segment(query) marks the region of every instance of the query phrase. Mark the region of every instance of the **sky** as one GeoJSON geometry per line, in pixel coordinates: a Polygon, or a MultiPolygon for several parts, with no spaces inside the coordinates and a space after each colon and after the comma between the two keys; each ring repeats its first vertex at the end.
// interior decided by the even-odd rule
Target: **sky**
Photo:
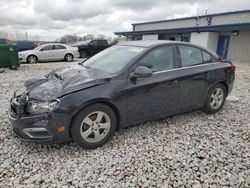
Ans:
{"type": "Polygon", "coordinates": [[[16,32],[28,33],[28,36],[37,36],[41,40],[55,40],[67,34],[72,34],[82,36],[88,34],[92,34],[96,35],[101,34],[108,36],[114,37],[114,32],[121,31],[132,31],[131,23],[135,23],[176,18],[191,16],[195,16],[205,14],[206,8],[210,14],[211,13],[225,12],[232,11],[250,9],[250,5],[249,0],[1,0],[0,13],[0,32],[2,30],[16,32]]]}

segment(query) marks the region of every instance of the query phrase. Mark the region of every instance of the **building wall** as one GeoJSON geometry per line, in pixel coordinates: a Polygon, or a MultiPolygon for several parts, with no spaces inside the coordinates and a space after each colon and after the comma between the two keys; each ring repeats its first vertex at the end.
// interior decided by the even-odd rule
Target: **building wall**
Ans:
{"type": "Polygon", "coordinates": [[[157,23],[150,23],[138,25],[135,25],[135,31],[140,31],[151,30],[166,29],[177,28],[181,28],[189,26],[192,27],[192,26],[196,26],[196,20],[194,19],[190,19],[192,20],[187,20],[173,21],[157,23]]]}
{"type": "Polygon", "coordinates": [[[209,32],[209,39],[207,44],[207,48],[208,48],[213,51],[216,52],[217,48],[218,38],[218,32],[209,32]]]}
{"type": "Polygon", "coordinates": [[[229,45],[228,54],[227,58],[233,60],[233,61],[250,62],[250,30],[241,30],[243,31],[239,31],[239,35],[238,36],[234,36],[233,37],[232,32],[219,32],[219,36],[222,35],[230,35],[230,40],[229,45]]]}
{"type": "Polygon", "coordinates": [[[216,52],[218,39],[218,33],[216,32],[204,32],[198,33],[194,32],[192,33],[191,34],[191,38],[190,42],[204,47],[208,48],[213,51],[216,52]]]}
{"type": "MultiPolygon", "coordinates": [[[[165,21],[161,22],[152,23],[136,24],[134,26],[134,30],[137,31],[156,30],[165,29],[184,28],[188,27],[205,26],[209,25],[209,20],[210,16],[209,15],[205,17],[203,15],[202,17],[186,19],[165,21]]],[[[232,24],[243,23],[249,23],[250,21],[250,12],[243,12],[245,13],[241,13],[222,15],[212,16],[211,23],[211,25],[232,24]]]]}
{"type": "Polygon", "coordinates": [[[190,42],[194,44],[201,45],[199,46],[207,47],[208,42],[209,38],[208,40],[209,36],[209,32],[204,32],[200,33],[192,32],[191,34],[191,38],[190,42]]]}
{"type": "Polygon", "coordinates": [[[148,35],[144,35],[142,36],[142,40],[158,40],[158,34],[152,34],[148,35]]]}
{"type": "Polygon", "coordinates": [[[216,32],[211,32],[195,33],[191,33],[191,40],[190,42],[210,49],[215,52],[217,51],[218,40],[219,36],[230,36],[230,40],[228,50],[227,59],[229,59],[235,61],[246,62],[250,62],[250,30],[241,30],[243,31],[239,31],[239,35],[238,36],[234,36],[232,35],[232,31],[216,32]]]}

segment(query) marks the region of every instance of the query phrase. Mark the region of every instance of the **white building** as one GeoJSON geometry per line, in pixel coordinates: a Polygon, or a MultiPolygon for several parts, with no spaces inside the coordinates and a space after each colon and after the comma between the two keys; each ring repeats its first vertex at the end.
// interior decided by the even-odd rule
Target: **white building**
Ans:
{"type": "Polygon", "coordinates": [[[197,44],[208,48],[216,52],[224,59],[228,59],[235,60],[243,62],[250,62],[250,10],[242,10],[244,11],[227,12],[223,13],[211,14],[194,17],[190,17],[175,19],[158,21],[141,23],[136,23],[132,24],[133,28],[133,31],[125,32],[116,32],[115,35],[122,35],[133,39],[134,40],[172,40],[189,42],[197,44]]]}

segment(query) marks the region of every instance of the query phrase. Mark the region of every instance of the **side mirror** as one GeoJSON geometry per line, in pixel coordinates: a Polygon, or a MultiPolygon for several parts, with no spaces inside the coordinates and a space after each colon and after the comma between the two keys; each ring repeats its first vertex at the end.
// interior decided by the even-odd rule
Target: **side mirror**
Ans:
{"type": "Polygon", "coordinates": [[[153,73],[152,70],[144,66],[138,66],[133,73],[132,72],[131,78],[146,78],[152,76],[153,73]]]}
{"type": "Polygon", "coordinates": [[[44,49],[40,49],[39,51],[44,51],[44,49]]]}

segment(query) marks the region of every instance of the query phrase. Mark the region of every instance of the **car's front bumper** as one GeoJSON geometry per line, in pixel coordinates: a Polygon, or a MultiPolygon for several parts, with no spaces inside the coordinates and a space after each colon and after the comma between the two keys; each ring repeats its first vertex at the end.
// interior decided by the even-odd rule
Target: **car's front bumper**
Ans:
{"type": "Polygon", "coordinates": [[[26,115],[23,113],[18,114],[17,111],[13,111],[13,102],[11,101],[8,113],[9,120],[15,133],[20,140],[38,143],[65,143],[71,141],[69,128],[71,118],[67,115],[52,112],[47,114],[31,115],[26,115]]]}

